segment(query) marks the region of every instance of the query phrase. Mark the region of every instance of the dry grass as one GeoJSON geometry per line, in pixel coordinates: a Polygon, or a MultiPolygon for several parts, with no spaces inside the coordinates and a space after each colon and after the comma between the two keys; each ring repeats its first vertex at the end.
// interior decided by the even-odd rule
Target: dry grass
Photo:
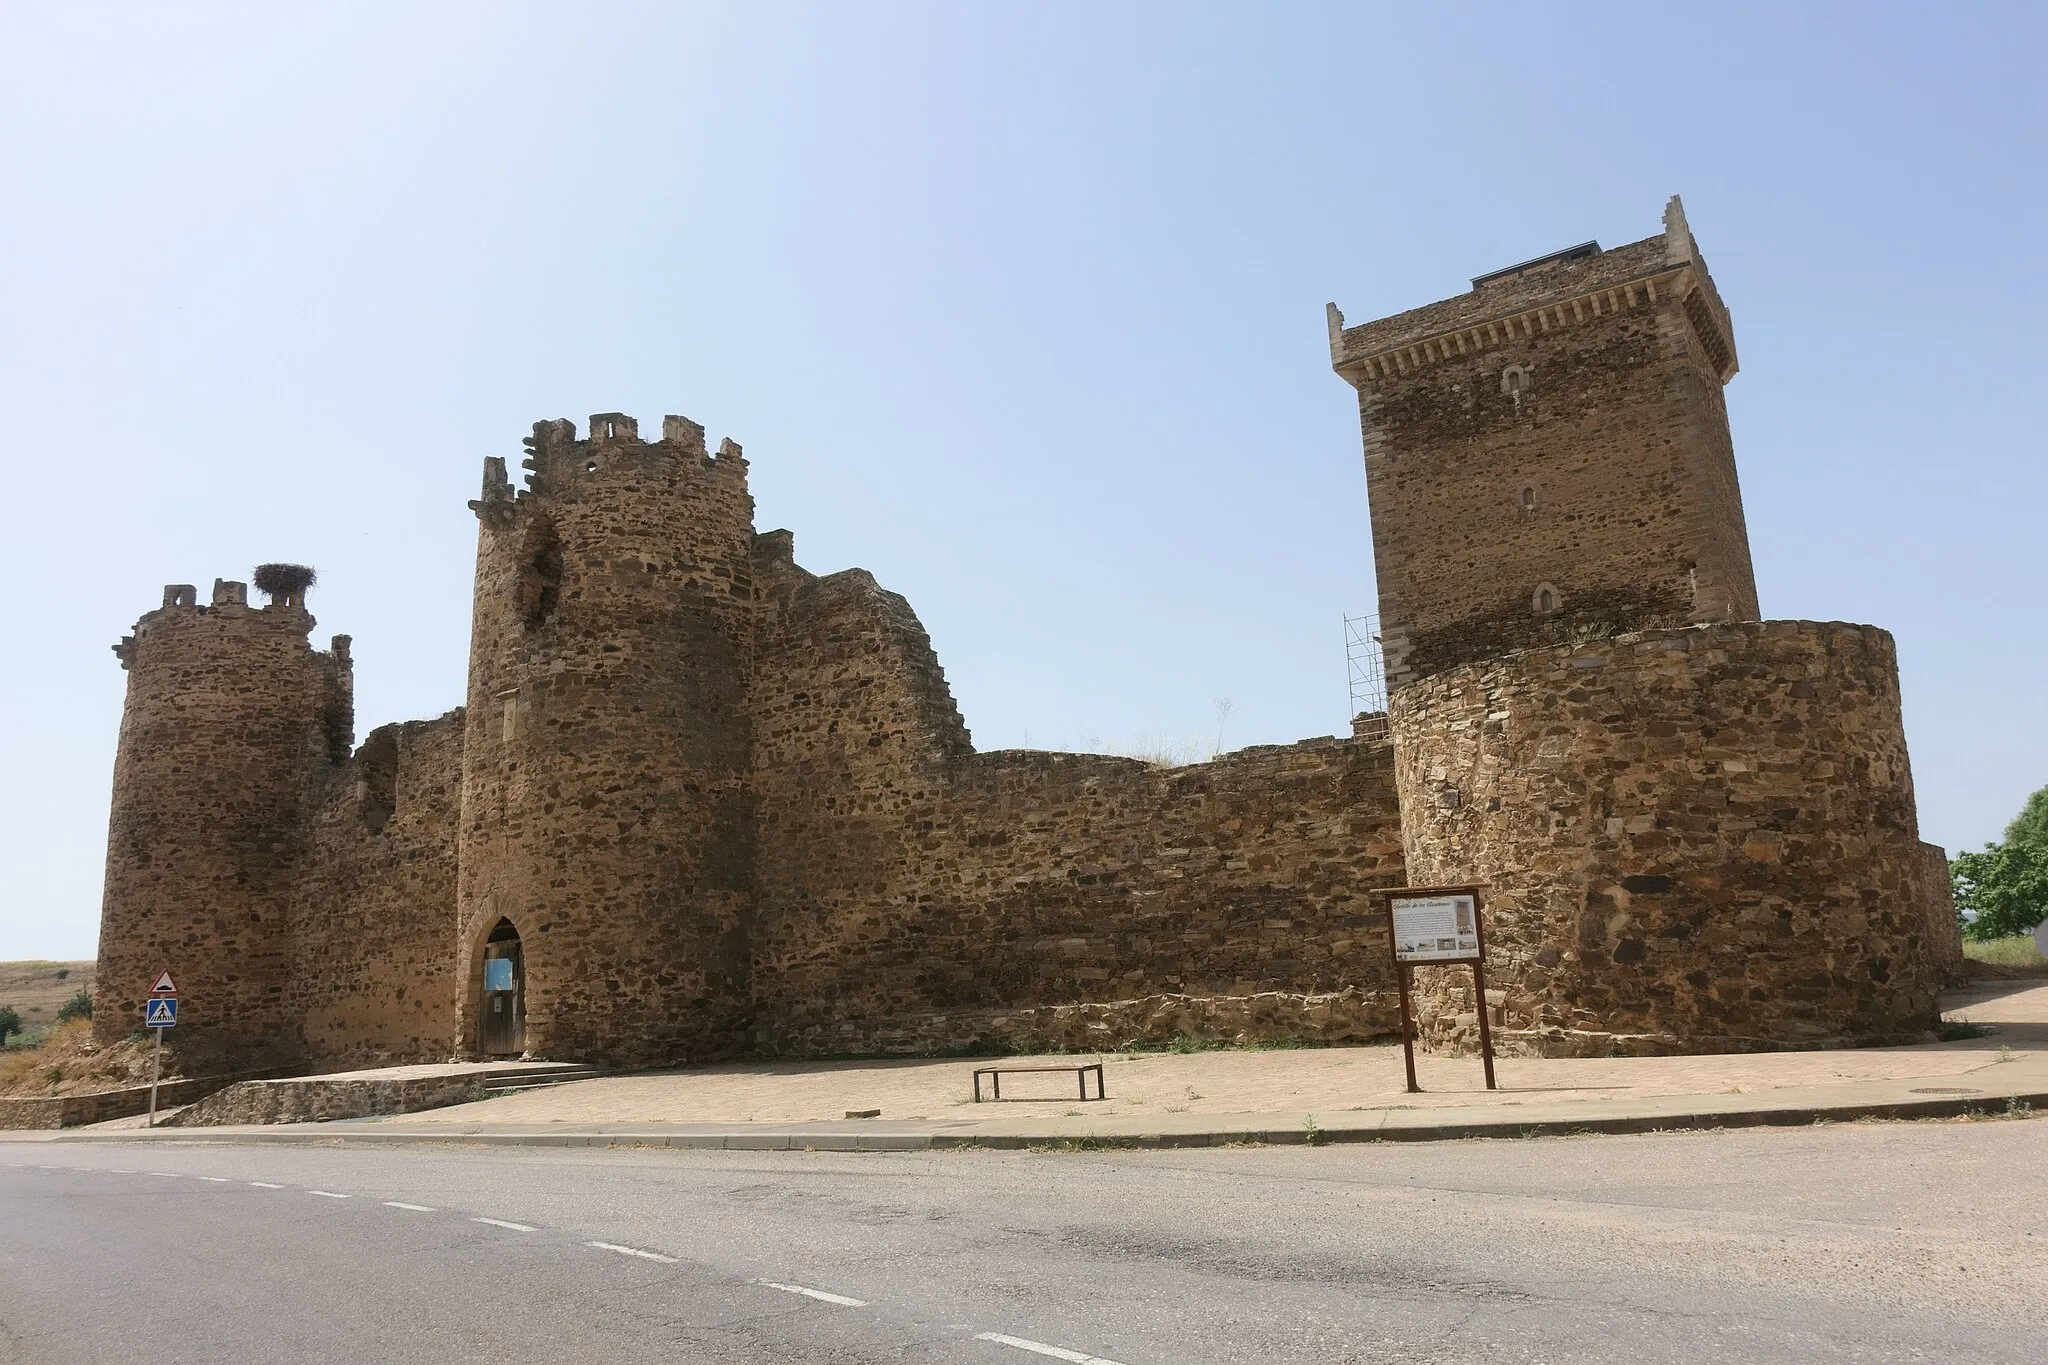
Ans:
{"type": "Polygon", "coordinates": [[[18,1041],[36,1042],[53,1027],[57,1010],[81,989],[91,990],[96,963],[89,961],[29,961],[0,962],[0,1006],[13,1007],[21,1017],[24,1033],[18,1041]]]}
{"type": "MultiPolygon", "coordinates": [[[[149,1081],[153,1040],[129,1038],[105,1047],[93,1043],[91,1019],[76,1019],[57,1026],[37,1048],[10,1048],[0,1055],[0,1095],[64,1095],[88,1093],[145,1084],[149,1081]]],[[[175,1051],[167,1044],[163,1056],[163,1077],[169,1079],[183,1074],[175,1051]]]]}
{"type": "Polygon", "coordinates": [[[2040,955],[2034,937],[2030,934],[1985,941],[1965,939],[1963,946],[1964,956],[1969,961],[1993,967],[2024,971],[2035,971],[2048,976],[2048,959],[2040,955]]]}

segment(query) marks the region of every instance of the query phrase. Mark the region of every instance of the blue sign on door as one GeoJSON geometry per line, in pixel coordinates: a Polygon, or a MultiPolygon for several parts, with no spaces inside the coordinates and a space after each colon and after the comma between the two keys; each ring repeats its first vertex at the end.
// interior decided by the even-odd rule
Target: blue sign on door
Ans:
{"type": "Polygon", "coordinates": [[[145,1026],[152,1029],[176,1026],[178,1001],[175,997],[156,997],[148,1000],[145,1005],[145,1026]]]}

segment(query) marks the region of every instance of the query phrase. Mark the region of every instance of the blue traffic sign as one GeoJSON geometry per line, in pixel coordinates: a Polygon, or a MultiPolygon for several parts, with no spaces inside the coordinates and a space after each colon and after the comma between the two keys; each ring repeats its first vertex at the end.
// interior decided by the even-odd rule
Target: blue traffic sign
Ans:
{"type": "Polygon", "coordinates": [[[148,1000],[145,1004],[145,1026],[151,1028],[162,1028],[176,1026],[178,1002],[175,997],[156,997],[148,1000]]]}

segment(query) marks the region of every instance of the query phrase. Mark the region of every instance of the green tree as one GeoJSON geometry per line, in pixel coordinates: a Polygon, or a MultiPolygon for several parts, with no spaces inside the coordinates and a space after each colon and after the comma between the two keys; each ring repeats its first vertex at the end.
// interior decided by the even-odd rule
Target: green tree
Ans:
{"type": "Polygon", "coordinates": [[[91,1018],[93,1013],[91,990],[82,987],[78,992],[63,1003],[56,1012],[55,1021],[61,1023],[78,1018],[91,1018]]]}
{"type": "Polygon", "coordinates": [[[0,1047],[4,1047],[9,1036],[23,1033],[21,1021],[18,1012],[13,1007],[0,1007],[0,1047]]]}
{"type": "Polygon", "coordinates": [[[2019,815],[2006,827],[2004,840],[1975,853],[1961,852],[1950,864],[1957,909],[1973,913],[1964,930],[1970,938],[1986,941],[2030,932],[2048,916],[2048,786],[2030,796],[2019,815]]]}

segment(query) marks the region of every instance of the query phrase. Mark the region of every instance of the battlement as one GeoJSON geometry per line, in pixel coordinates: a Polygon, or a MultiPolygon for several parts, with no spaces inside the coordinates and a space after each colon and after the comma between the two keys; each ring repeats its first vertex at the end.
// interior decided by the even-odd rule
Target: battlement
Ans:
{"type": "Polygon", "coordinates": [[[650,477],[680,480],[711,476],[711,484],[745,492],[747,464],[739,444],[726,438],[714,453],[707,449],[705,427],[683,416],[664,416],[660,440],[650,442],[641,438],[638,420],[620,412],[591,414],[587,436],[579,440],[573,420],[559,419],[534,423],[532,435],[524,439],[525,488],[513,488],[503,458],[487,457],[482,496],[469,505],[487,523],[506,517],[525,496],[572,496],[581,483],[608,476],[650,477]]]}
{"type": "MultiPolygon", "coordinates": [[[[206,621],[224,629],[227,622],[244,621],[268,630],[280,626],[301,636],[309,636],[316,620],[303,604],[304,586],[299,586],[292,593],[275,595],[272,603],[256,609],[248,604],[248,582],[215,578],[209,603],[201,603],[196,585],[175,583],[163,586],[161,606],[139,617],[134,632],[111,647],[125,671],[134,665],[137,639],[162,627],[206,621]]],[[[297,568],[301,566],[261,566],[261,568],[297,568]]]]}
{"type": "Polygon", "coordinates": [[[1473,278],[1471,291],[1431,304],[1350,327],[1334,302],[1326,310],[1333,368],[1354,385],[1410,375],[1444,362],[1485,355],[1511,343],[1543,338],[1619,313],[1677,306],[1711,367],[1724,385],[1738,370],[1732,323],[1687,224],[1680,199],[1674,195],[1665,207],[1664,233],[1603,251],[1593,240],[1473,278]]]}

